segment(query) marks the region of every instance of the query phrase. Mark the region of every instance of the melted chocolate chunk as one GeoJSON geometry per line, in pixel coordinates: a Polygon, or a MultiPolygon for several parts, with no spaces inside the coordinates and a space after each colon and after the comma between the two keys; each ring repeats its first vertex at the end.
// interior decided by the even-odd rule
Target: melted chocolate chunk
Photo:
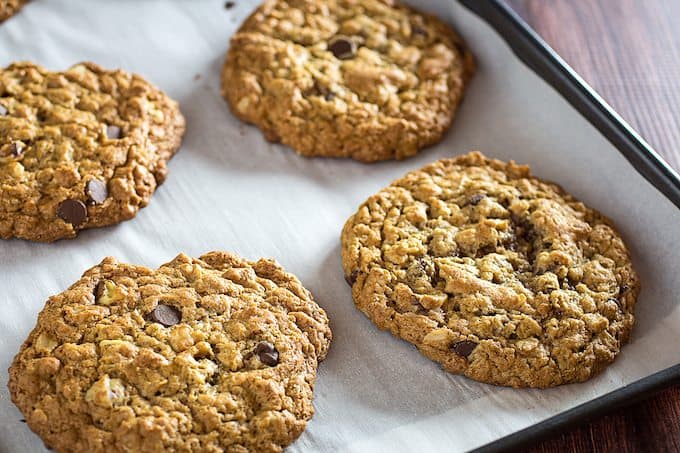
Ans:
{"type": "Polygon", "coordinates": [[[259,360],[264,364],[272,367],[277,365],[279,361],[279,354],[274,345],[271,343],[264,341],[259,343],[256,347],[254,351],[258,356],[259,360]]]}
{"type": "Polygon", "coordinates": [[[150,321],[162,324],[163,326],[168,327],[175,325],[181,322],[182,315],[180,311],[176,308],[168,305],[163,304],[159,304],[147,315],[147,319],[150,321]]]}
{"type": "Polygon", "coordinates": [[[328,46],[328,50],[333,53],[335,57],[342,60],[351,58],[355,56],[357,49],[356,44],[350,39],[346,37],[339,36],[334,38],[329,42],[328,46]]]}
{"type": "Polygon", "coordinates": [[[74,199],[67,199],[60,203],[57,210],[57,215],[58,217],[74,226],[77,226],[83,223],[87,217],[87,209],[85,205],[82,201],[74,199]]]}
{"type": "Polygon", "coordinates": [[[468,357],[479,344],[475,342],[470,340],[464,340],[455,343],[451,345],[451,349],[457,354],[463,357],[468,357]]]}

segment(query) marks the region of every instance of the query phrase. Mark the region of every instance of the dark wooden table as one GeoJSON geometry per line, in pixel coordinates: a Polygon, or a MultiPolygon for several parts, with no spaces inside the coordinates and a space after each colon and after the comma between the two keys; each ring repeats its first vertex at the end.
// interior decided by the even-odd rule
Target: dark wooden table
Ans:
{"type": "MultiPolygon", "coordinates": [[[[680,172],[680,0],[506,0],[586,81],[652,145],[676,171],[680,172]]],[[[643,402],[617,410],[534,445],[530,452],[610,451],[627,452],[680,452],[680,383],[643,402]]]]}

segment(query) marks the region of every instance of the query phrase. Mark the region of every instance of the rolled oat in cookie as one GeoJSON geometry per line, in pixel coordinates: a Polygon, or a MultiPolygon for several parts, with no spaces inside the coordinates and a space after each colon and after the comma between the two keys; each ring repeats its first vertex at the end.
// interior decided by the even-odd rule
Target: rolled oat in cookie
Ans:
{"type": "Polygon", "coordinates": [[[299,436],[313,414],[313,391],[318,365],[326,356],[332,338],[327,317],[298,279],[272,260],[248,261],[226,252],[212,252],[195,259],[182,254],[155,270],[106,258],[63,293],[50,297],[9,370],[9,389],[12,400],[22,412],[29,427],[57,452],[263,451],[279,452],[299,436]]]}
{"type": "Polygon", "coordinates": [[[147,205],[156,188],[166,179],[168,161],[179,148],[185,127],[185,122],[177,103],[141,77],[119,70],[106,70],[92,63],[78,64],[63,72],[52,72],[31,63],[16,63],[0,70],[0,238],[7,239],[15,237],[36,241],[49,241],[75,237],[79,230],[115,224],[134,217],[139,210],[147,205]]]}
{"type": "Polygon", "coordinates": [[[422,148],[438,142],[451,124],[465,87],[474,70],[474,62],[459,36],[447,25],[436,18],[390,0],[270,0],[263,3],[242,25],[232,39],[222,74],[222,93],[236,116],[260,128],[268,140],[286,144],[303,156],[344,157],[369,162],[413,156],[422,148]]]}
{"type": "Polygon", "coordinates": [[[370,197],[346,223],[342,233],[342,263],[356,306],[378,326],[411,343],[449,371],[483,382],[516,387],[548,387],[587,380],[610,364],[627,341],[634,323],[634,307],[640,286],[626,246],[611,222],[598,212],[575,199],[558,186],[532,176],[528,167],[487,158],[477,152],[450,159],[444,159],[412,172],[370,197]]]}

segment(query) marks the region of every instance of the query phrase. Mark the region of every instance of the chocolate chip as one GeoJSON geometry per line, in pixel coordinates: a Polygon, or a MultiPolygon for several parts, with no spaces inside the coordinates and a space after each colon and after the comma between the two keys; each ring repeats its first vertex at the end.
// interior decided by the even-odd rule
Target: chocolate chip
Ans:
{"type": "Polygon", "coordinates": [[[67,199],[60,203],[57,210],[57,216],[63,220],[75,226],[82,224],[87,219],[87,209],[84,203],[75,199],[67,199]]]}
{"type": "Polygon", "coordinates": [[[345,279],[349,286],[353,286],[357,279],[358,275],[358,271],[354,270],[349,276],[345,276],[345,279]]]}
{"type": "Polygon", "coordinates": [[[274,345],[268,342],[260,342],[256,347],[254,351],[258,356],[259,360],[264,364],[272,367],[277,365],[279,360],[279,354],[274,345]]]}
{"type": "Polygon", "coordinates": [[[8,109],[4,106],[1,103],[0,106],[0,116],[6,116],[8,113],[8,109]]]}
{"type": "Polygon", "coordinates": [[[227,1],[224,6],[226,10],[227,9],[230,9],[234,7],[235,6],[235,2],[231,1],[227,1]]]}
{"type": "Polygon", "coordinates": [[[22,143],[14,142],[10,144],[10,150],[11,154],[13,157],[17,157],[21,156],[24,152],[25,151],[24,146],[22,143]]]}
{"type": "Polygon", "coordinates": [[[465,340],[454,343],[450,346],[453,352],[459,355],[464,357],[468,357],[473,351],[477,347],[478,343],[470,340],[465,340]]]}
{"type": "Polygon", "coordinates": [[[86,185],[86,193],[90,201],[94,204],[100,204],[104,202],[108,196],[108,192],[106,184],[100,180],[96,179],[91,179],[86,185]]]}
{"type": "Polygon", "coordinates": [[[270,353],[276,351],[275,347],[272,343],[265,341],[263,341],[258,344],[255,348],[254,352],[258,354],[262,352],[266,352],[270,353]]]}
{"type": "Polygon", "coordinates": [[[147,319],[150,321],[162,324],[163,326],[168,327],[175,325],[181,322],[181,312],[176,308],[168,305],[162,304],[158,304],[155,309],[147,315],[147,319]]]}
{"type": "Polygon", "coordinates": [[[346,37],[339,36],[334,38],[330,41],[328,46],[328,50],[332,52],[335,57],[342,60],[351,58],[355,55],[357,50],[356,45],[352,40],[346,37]]]}
{"type": "Polygon", "coordinates": [[[485,195],[481,194],[476,194],[472,196],[471,196],[468,201],[468,204],[475,205],[479,204],[481,201],[481,200],[485,198],[485,195]]]}
{"type": "Polygon", "coordinates": [[[113,125],[108,125],[106,129],[106,134],[108,139],[119,139],[121,136],[121,128],[117,126],[113,125]]]}
{"type": "Polygon", "coordinates": [[[260,353],[259,356],[260,361],[266,365],[267,365],[272,367],[277,365],[279,356],[278,357],[278,352],[273,352],[275,353],[260,353]]]}
{"type": "Polygon", "coordinates": [[[20,422],[25,423],[26,423],[26,420],[24,419],[20,419],[20,422]]]}
{"type": "Polygon", "coordinates": [[[333,92],[329,91],[324,96],[325,100],[330,101],[334,99],[335,98],[335,94],[333,92]]]}

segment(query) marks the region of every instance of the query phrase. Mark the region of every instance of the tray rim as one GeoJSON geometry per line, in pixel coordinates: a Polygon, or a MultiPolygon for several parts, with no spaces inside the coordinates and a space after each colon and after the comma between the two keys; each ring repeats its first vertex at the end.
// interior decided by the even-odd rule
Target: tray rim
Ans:
{"type": "MultiPolygon", "coordinates": [[[[680,210],[680,177],[638,133],[628,124],[551,48],[502,0],[452,0],[461,4],[492,27],[511,48],[517,57],[543,80],[549,84],[610,142],[614,145],[639,173],[680,210]]],[[[542,421],[471,450],[475,452],[494,452],[520,449],[557,433],[566,428],[587,422],[618,407],[623,407],[645,399],[672,385],[680,383],[680,367],[679,363],[548,418],[542,421]]]]}
{"type": "MultiPolygon", "coordinates": [[[[549,84],[610,142],[629,162],[635,170],[639,173],[680,210],[680,177],[646,141],[591,87],[513,10],[502,0],[456,0],[492,27],[510,47],[517,57],[537,75],[549,84]]],[[[645,399],[662,390],[680,382],[680,367],[679,363],[548,418],[540,422],[474,449],[473,452],[495,452],[521,449],[570,427],[581,424],[617,408],[626,406],[645,399]]]]}

